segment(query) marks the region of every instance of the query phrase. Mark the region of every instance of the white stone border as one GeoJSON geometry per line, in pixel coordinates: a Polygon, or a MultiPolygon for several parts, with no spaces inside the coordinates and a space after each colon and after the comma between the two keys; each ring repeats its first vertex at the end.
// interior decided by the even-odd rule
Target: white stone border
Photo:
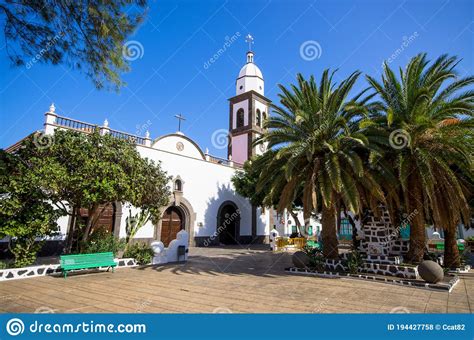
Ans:
{"type": "MultiPolygon", "coordinates": [[[[43,276],[50,275],[58,274],[62,273],[62,271],[59,264],[52,264],[48,265],[44,265],[34,266],[19,268],[12,268],[0,270],[0,282],[13,280],[20,279],[25,279],[43,276]]],[[[113,260],[117,263],[117,268],[130,267],[134,267],[138,266],[135,259],[131,258],[127,258],[119,259],[117,258],[113,260]]],[[[106,268],[104,267],[100,267],[99,269],[106,268]]]]}
{"type": "Polygon", "coordinates": [[[459,268],[454,269],[456,270],[450,270],[449,273],[454,274],[465,273],[469,273],[469,272],[471,269],[472,268],[471,265],[464,265],[466,266],[459,268]]]}
{"type": "Polygon", "coordinates": [[[447,289],[439,289],[431,287],[432,284],[428,283],[422,284],[413,284],[412,282],[406,281],[401,278],[396,277],[390,278],[385,278],[385,280],[377,279],[376,277],[369,274],[361,273],[363,274],[346,274],[342,275],[338,272],[333,272],[325,271],[321,273],[295,267],[285,268],[285,271],[294,274],[302,275],[313,276],[324,278],[333,278],[362,280],[366,281],[391,284],[399,286],[431,290],[431,291],[446,292],[450,293],[460,280],[458,276],[456,276],[452,279],[448,285],[444,284],[443,286],[450,287],[447,289]]]}

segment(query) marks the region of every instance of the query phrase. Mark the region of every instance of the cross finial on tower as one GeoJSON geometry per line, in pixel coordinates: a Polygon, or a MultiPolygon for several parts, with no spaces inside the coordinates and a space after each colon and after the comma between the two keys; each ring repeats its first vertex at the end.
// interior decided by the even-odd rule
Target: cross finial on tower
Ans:
{"type": "Polygon", "coordinates": [[[245,41],[249,44],[249,51],[253,50],[252,49],[252,44],[254,43],[254,39],[252,35],[251,34],[247,34],[246,39],[245,37],[245,41]]]}
{"type": "Polygon", "coordinates": [[[182,131],[181,130],[181,121],[183,120],[187,120],[180,114],[173,116],[178,119],[178,132],[182,131]]]}

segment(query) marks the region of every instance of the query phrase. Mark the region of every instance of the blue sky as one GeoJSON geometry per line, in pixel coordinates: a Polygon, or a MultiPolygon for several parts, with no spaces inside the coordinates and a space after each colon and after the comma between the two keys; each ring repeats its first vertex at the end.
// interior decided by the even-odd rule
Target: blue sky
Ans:
{"type": "MultiPolygon", "coordinates": [[[[246,50],[245,35],[250,32],[254,37],[255,62],[263,72],[267,97],[277,102],[278,83],[287,85],[294,82],[297,72],[318,77],[325,68],[339,69],[337,78],[342,79],[356,69],[379,78],[382,61],[390,59],[391,66],[404,66],[411,57],[420,52],[427,52],[431,60],[446,52],[464,58],[458,69],[461,75],[473,74],[474,2],[450,0],[402,1],[341,1],[255,0],[251,1],[151,1],[148,19],[130,39],[143,45],[142,56],[131,63],[131,71],[122,77],[129,85],[118,92],[97,91],[84,75],[65,66],[34,65],[31,69],[11,67],[2,41],[0,68],[1,75],[0,116],[1,122],[0,147],[7,147],[31,132],[43,128],[44,113],[54,101],[58,114],[100,125],[107,117],[111,128],[142,135],[149,129],[152,138],[177,131],[177,122],[173,115],[180,113],[187,117],[182,130],[205,150],[207,146],[212,154],[225,157],[227,149],[217,149],[212,145],[211,136],[214,131],[228,128],[229,105],[227,99],[235,95],[235,79],[245,60],[246,50]],[[208,67],[203,66],[234,34],[238,38],[208,67]],[[301,47],[316,42],[317,56],[301,54],[301,47]]],[[[365,82],[362,78],[356,89],[365,88],[365,82]]]]}

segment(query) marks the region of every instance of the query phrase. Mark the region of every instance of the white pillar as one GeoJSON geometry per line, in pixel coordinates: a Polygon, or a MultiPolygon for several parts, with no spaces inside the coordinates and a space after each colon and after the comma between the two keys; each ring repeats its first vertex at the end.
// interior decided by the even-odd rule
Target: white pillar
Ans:
{"type": "Polygon", "coordinates": [[[210,161],[209,152],[208,148],[206,148],[205,153],[205,159],[206,161],[210,161]]]}
{"type": "Polygon", "coordinates": [[[148,147],[151,147],[151,140],[149,131],[147,130],[145,134],[144,143],[145,143],[144,145],[148,147]]]}
{"type": "Polygon", "coordinates": [[[55,126],[57,115],[55,112],[55,107],[53,102],[50,107],[48,112],[45,112],[45,116],[44,131],[45,134],[50,135],[54,134],[55,126]]]}
{"type": "Polygon", "coordinates": [[[99,128],[99,131],[100,135],[104,135],[110,132],[109,123],[107,119],[105,119],[102,127],[99,128]]]}
{"type": "Polygon", "coordinates": [[[232,155],[229,155],[228,160],[229,158],[229,166],[233,167],[234,166],[234,162],[232,160],[232,155]]]}

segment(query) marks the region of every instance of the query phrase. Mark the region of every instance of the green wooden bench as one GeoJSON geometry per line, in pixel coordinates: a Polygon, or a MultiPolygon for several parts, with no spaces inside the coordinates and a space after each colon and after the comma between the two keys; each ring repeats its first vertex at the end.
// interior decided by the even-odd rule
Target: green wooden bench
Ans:
{"type": "Polygon", "coordinates": [[[107,272],[111,267],[113,272],[116,265],[117,265],[114,260],[114,256],[112,252],[104,252],[102,253],[85,254],[63,255],[60,256],[60,267],[64,274],[64,278],[68,277],[67,276],[67,272],[72,270],[89,269],[101,267],[108,267],[107,272]]]}
{"type": "MultiPolygon", "coordinates": [[[[445,248],[443,243],[437,243],[436,246],[436,250],[440,251],[444,251],[444,247],[445,248]]],[[[457,246],[458,246],[458,250],[460,251],[464,251],[465,247],[465,245],[461,243],[458,243],[457,246]]]]}

